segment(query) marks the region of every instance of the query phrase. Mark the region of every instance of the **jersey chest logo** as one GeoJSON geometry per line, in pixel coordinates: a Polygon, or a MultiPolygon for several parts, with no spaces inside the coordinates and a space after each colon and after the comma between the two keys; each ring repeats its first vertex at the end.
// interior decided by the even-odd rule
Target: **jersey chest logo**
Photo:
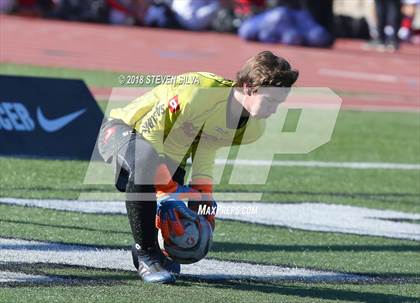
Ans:
{"type": "Polygon", "coordinates": [[[180,108],[179,101],[178,102],[178,97],[177,95],[173,97],[168,101],[168,106],[171,113],[173,113],[177,112],[180,108]]]}

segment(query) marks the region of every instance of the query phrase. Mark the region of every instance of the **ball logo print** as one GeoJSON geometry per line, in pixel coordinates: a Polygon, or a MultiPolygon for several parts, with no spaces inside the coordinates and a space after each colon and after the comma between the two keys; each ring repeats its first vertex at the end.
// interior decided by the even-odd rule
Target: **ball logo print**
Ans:
{"type": "Polygon", "coordinates": [[[174,96],[174,97],[170,99],[168,103],[170,112],[173,113],[179,110],[180,107],[179,106],[178,96],[174,96]]]}
{"type": "Polygon", "coordinates": [[[184,234],[181,236],[177,236],[175,235],[171,236],[171,242],[177,246],[183,248],[190,248],[196,245],[198,241],[199,235],[199,230],[196,224],[193,222],[189,220],[185,219],[181,219],[180,221],[184,228],[184,234]]]}

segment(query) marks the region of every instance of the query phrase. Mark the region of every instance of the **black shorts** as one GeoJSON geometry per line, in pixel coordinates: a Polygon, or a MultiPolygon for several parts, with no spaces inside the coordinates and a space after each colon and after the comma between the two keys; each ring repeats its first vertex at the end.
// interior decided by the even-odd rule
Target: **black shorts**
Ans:
{"type": "Polygon", "coordinates": [[[101,156],[106,163],[111,163],[113,159],[117,155],[119,147],[123,146],[126,143],[135,135],[135,131],[121,120],[114,119],[105,122],[101,127],[98,139],[98,149],[101,156]]]}
{"type": "Polygon", "coordinates": [[[151,144],[141,136],[131,127],[120,120],[109,120],[102,125],[98,140],[98,149],[101,156],[105,162],[112,163],[115,169],[115,185],[118,190],[122,192],[127,192],[127,185],[130,185],[130,191],[134,184],[138,191],[146,192],[150,192],[154,191],[154,178],[158,164],[165,163],[171,170],[175,172],[172,179],[182,186],[184,183],[185,173],[185,169],[177,166],[172,160],[166,157],[160,157],[151,144]]]}

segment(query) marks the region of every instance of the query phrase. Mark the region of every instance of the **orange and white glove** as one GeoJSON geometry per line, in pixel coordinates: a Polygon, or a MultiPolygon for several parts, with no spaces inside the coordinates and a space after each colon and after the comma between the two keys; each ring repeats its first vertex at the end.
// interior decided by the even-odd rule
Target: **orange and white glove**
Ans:
{"type": "Polygon", "coordinates": [[[202,196],[198,191],[188,187],[179,185],[177,182],[173,181],[166,165],[162,163],[158,168],[155,179],[155,185],[157,201],[157,206],[155,224],[156,227],[161,230],[164,239],[169,241],[171,233],[180,236],[184,234],[184,228],[179,219],[182,217],[195,221],[197,218],[197,214],[187,207],[183,200],[186,199],[198,199],[202,196]]]}

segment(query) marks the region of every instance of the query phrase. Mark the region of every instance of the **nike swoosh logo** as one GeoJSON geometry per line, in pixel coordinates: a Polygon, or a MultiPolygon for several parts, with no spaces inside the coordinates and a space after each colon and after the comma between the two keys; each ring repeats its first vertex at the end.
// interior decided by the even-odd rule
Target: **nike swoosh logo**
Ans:
{"type": "Polygon", "coordinates": [[[55,119],[49,119],[45,117],[40,107],[37,107],[37,118],[41,127],[47,132],[53,132],[57,131],[61,129],[83,114],[86,110],[87,109],[83,109],[55,119]]]}

